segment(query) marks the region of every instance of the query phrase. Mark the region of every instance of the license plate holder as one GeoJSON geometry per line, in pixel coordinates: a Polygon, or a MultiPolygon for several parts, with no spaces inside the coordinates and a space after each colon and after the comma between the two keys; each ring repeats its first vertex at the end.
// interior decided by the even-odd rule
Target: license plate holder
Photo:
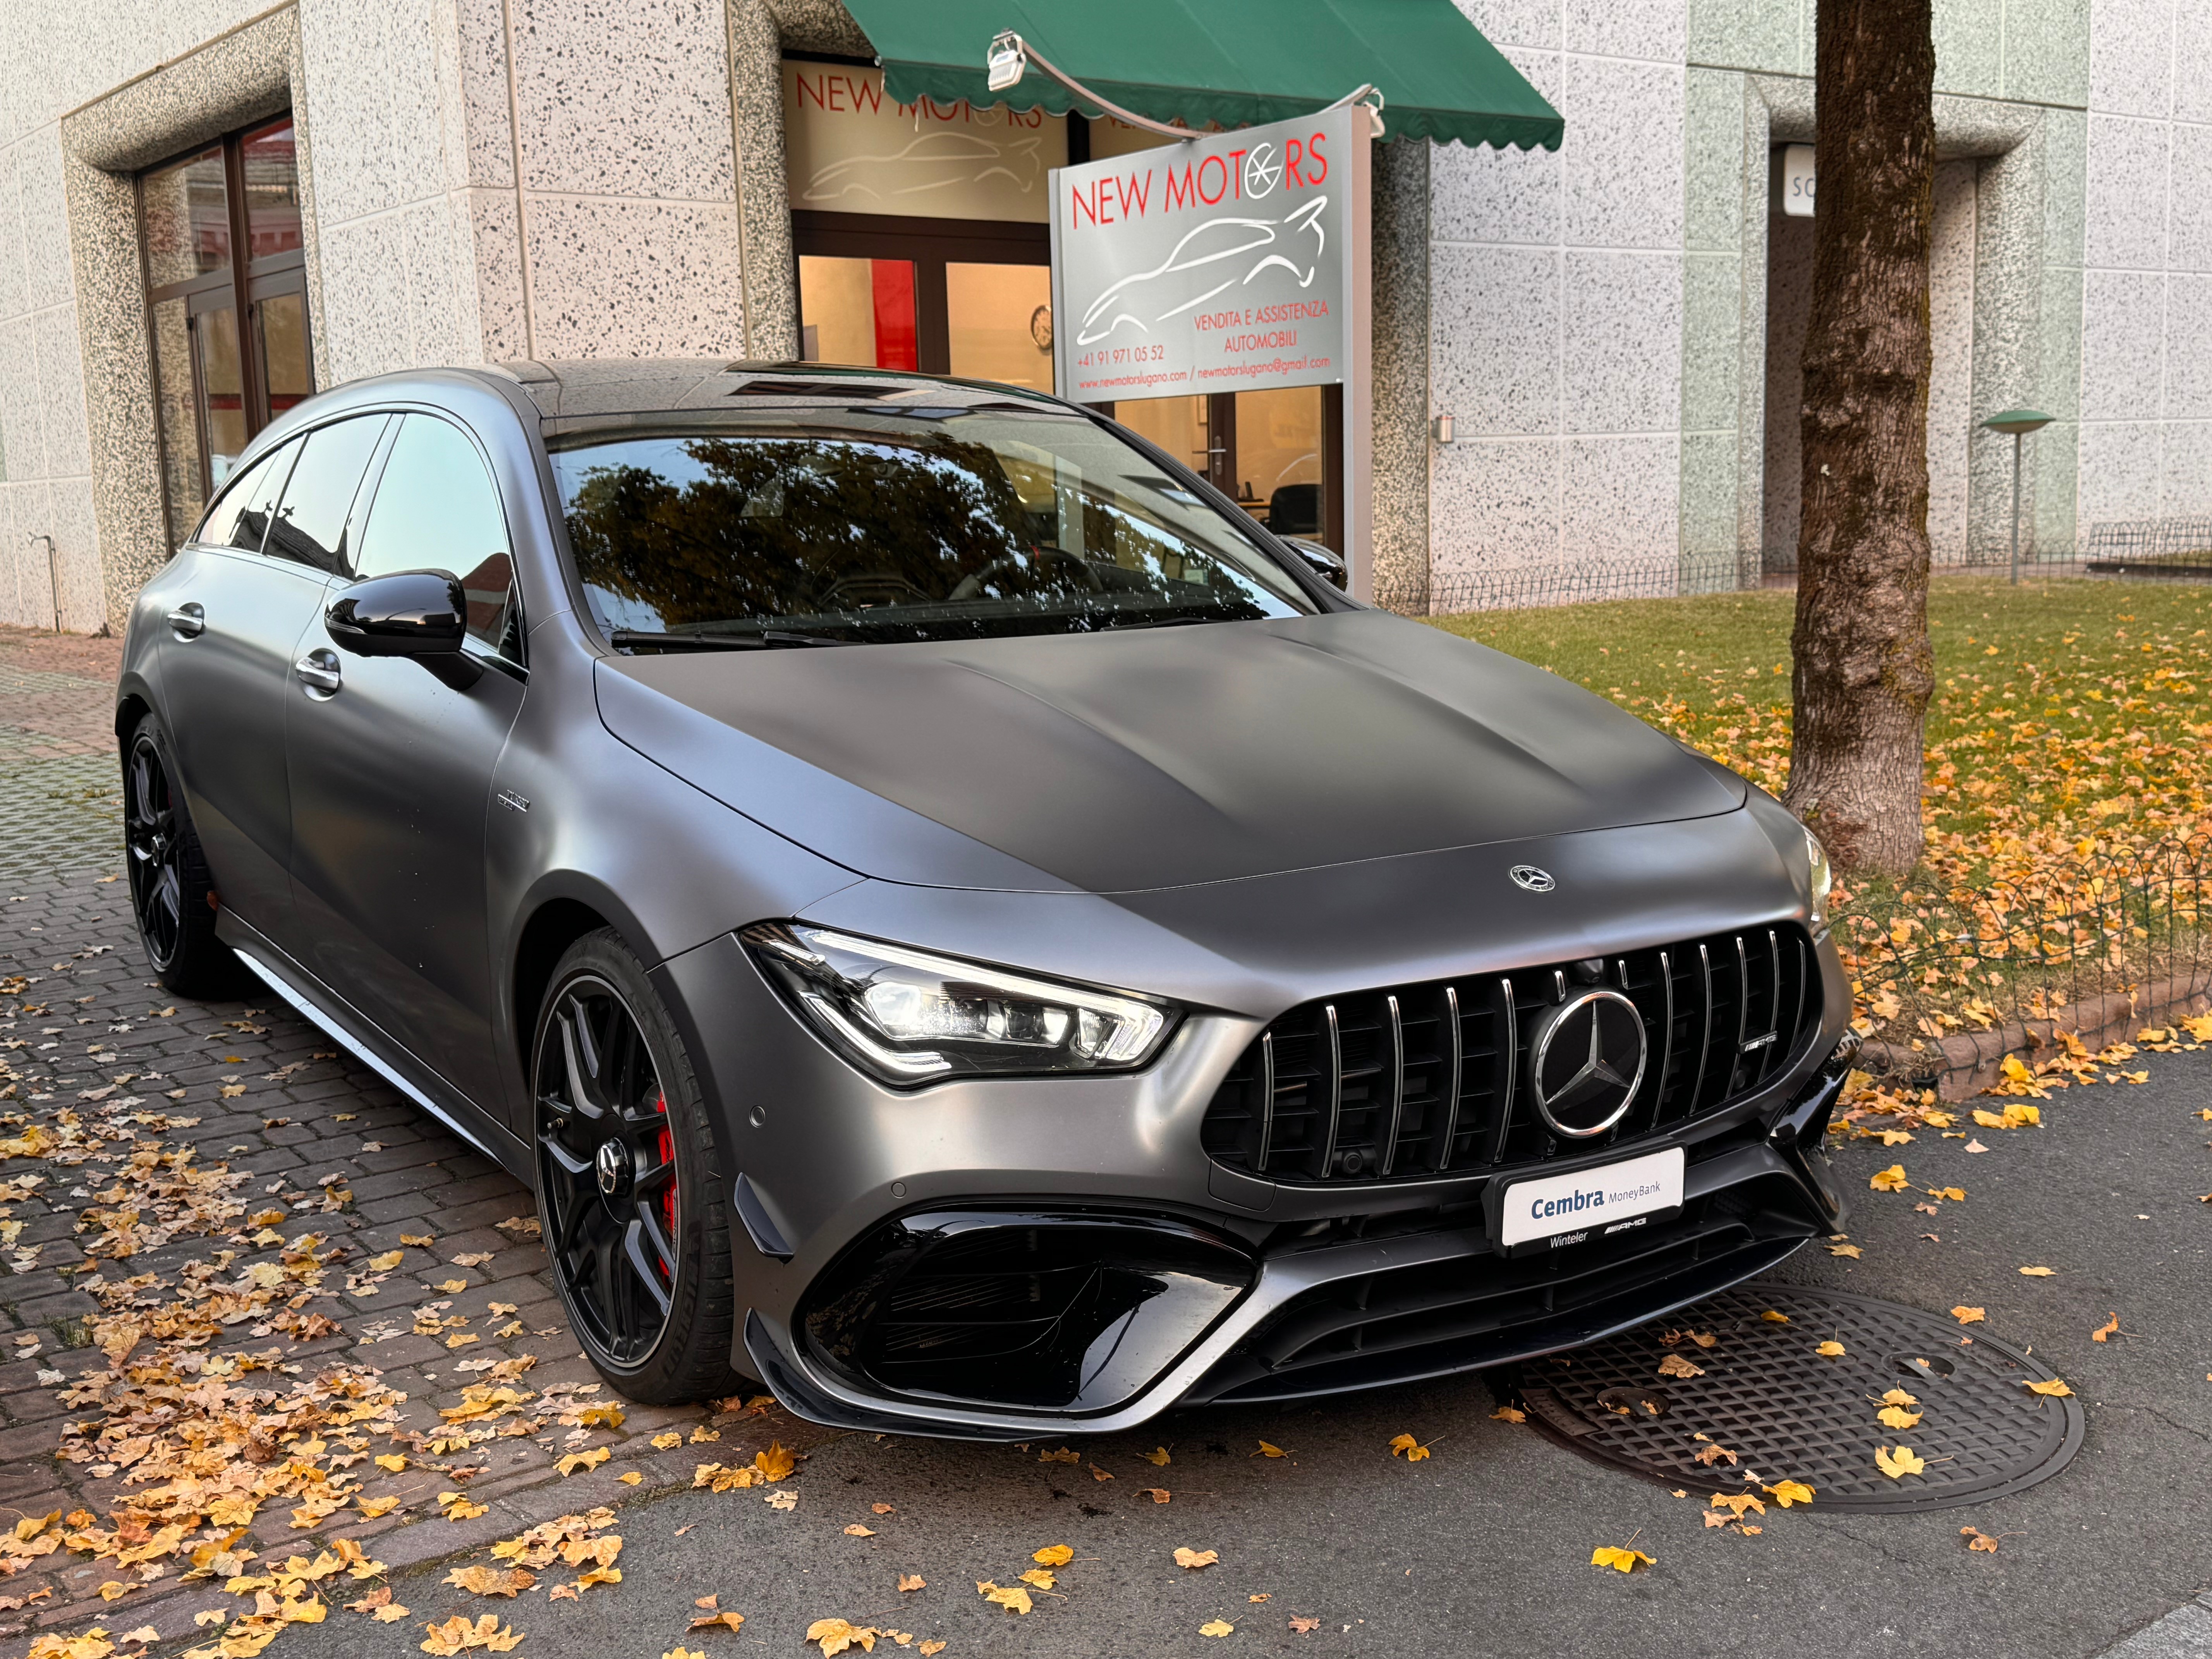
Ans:
{"type": "Polygon", "coordinates": [[[1499,1243],[1508,1256],[1544,1252],[1626,1235],[1679,1214],[1683,1206],[1686,1153],[1677,1146],[1563,1174],[1516,1181],[1505,1187],[1499,1209],[1499,1243]]]}

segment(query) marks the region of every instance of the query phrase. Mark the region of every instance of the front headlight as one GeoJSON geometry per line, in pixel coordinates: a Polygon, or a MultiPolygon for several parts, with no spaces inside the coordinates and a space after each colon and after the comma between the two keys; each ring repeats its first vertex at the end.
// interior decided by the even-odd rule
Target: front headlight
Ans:
{"type": "Polygon", "coordinates": [[[1171,1004],[1119,992],[1048,981],[966,961],[796,922],[769,922],[746,927],[738,935],[769,979],[802,1018],[839,1052],[886,1083],[910,1086],[961,1075],[1122,1071],[1144,1066],[1158,1053],[1178,1012],[1171,1004]]]}
{"type": "Polygon", "coordinates": [[[1804,832],[1808,866],[1808,881],[1811,896],[1809,921],[1816,927],[1825,924],[1828,902],[1833,882],[1832,870],[1824,846],[1808,828],[1804,832]]]}

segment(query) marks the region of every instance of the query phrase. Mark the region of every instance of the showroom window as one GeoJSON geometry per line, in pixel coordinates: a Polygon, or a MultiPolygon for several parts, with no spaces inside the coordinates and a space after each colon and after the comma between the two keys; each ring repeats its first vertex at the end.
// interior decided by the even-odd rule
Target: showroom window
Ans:
{"type": "Polygon", "coordinates": [[[169,541],[173,548],[190,534],[210,495],[223,483],[249,440],[274,417],[312,395],[314,389],[307,302],[303,225],[292,120],[285,116],[229,136],[140,175],[138,193],[169,541]]]}

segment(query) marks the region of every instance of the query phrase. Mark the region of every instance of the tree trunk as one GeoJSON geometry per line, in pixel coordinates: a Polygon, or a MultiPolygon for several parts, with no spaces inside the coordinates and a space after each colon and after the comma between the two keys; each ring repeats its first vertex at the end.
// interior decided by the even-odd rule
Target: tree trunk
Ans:
{"type": "Polygon", "coordinates": [[[1822,0],[1818,11],[1816,75],[1818,186],[1811,311],[1805,348],[1799,577],[1793,644],[1794,739],[1787,802],[1821,837],[1839,867],[1900,875],[1916,865],[1923,850],[1922,796],[1924,713],[1935,678],[1925,612],[1929,562],[1926,424],[1929,364],[1929,268],[1934,156],[1932,0],[1822,0]]]}

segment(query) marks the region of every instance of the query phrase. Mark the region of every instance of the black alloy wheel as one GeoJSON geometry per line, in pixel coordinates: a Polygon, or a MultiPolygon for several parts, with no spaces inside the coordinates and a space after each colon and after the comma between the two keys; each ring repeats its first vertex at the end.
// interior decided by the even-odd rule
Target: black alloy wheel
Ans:
{"type": "Polygon", "coordinates": [[[216,936],[216,893],[180,793],[161,730],[149,714],[133,730],[123,750],[125,846],[134,917],[150,965],[162,985],[173,993],[200,999],[242,994],[251,981],[235,954],[216,936]]]}
{"type": "Polygon", "coordinates": [[[604,1376],[632,1400],[664,1404],[733,1390],[738,1380],[729,1366],[732,1312],[726,1224],[702,1103],[672,1026],[635,958],[608,932],[582,939],[565,956],[540,1019],[534,1074],[540,1205],[544,1239],[565,1305],[588,1356],[604,1376]]]}
{"type": "Polygon", "coordinates": [[[158,972],[175,959],[183,937],[183,891],[182,848],[177,834],[176,811],[168,776],[150,732],[141,731],[126,760],[125,787],[125,838],[132,899],[140,931],[153,964],[158,972]]]}

